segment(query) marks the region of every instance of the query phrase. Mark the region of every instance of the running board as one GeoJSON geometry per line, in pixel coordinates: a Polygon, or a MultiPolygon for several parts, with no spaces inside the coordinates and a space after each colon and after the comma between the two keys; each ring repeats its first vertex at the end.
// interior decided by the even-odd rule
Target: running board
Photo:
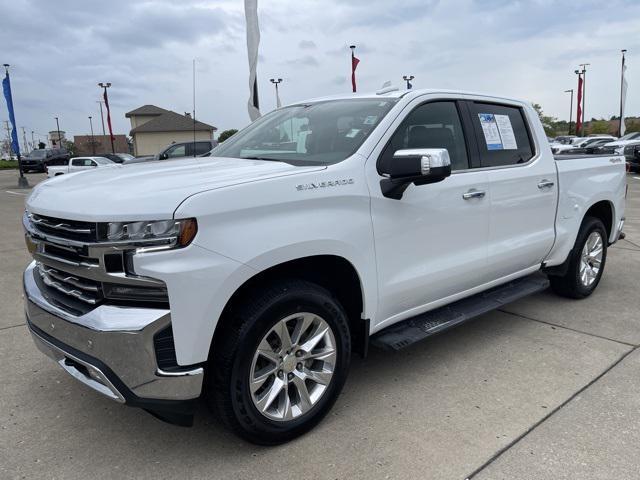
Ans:
{"type": "Polygon", "coordinates": [[[416,316],[388,327],[375,334],[371,338],[371,345],[387,350],[399,350],[448,329],[522,298],[546,289],[549,285],[549,280],[543,275],[537,273],[532,275],[510,282],[453,303],[416,316]]]}

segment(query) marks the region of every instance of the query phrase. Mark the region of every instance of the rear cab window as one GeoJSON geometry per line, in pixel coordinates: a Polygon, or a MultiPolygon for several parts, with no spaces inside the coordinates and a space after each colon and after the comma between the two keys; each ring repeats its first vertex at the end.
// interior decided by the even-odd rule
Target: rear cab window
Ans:
{"type": "Polygon", "coordinates": [[[534,149],[530,134],[523,111],[519,107],[478,102],[472,102],[469,106],[471,117],[479,150],[481,167],[494,167],[515,165],[527,163],[534,155],[534,149]]]}

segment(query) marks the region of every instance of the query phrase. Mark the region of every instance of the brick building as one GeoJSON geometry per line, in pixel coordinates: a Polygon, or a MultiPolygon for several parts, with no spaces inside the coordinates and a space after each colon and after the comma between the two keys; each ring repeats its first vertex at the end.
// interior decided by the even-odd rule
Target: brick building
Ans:
{"type": "MultiPolygon", "coordinates": [[[[90,156],[94,154],[91,135],[80,135],[78,136],[74,136],[74,143],[76,147],[76,155],[83,156],[90,156]]],[[[111,153],[112,151],[109,135],[94,135],[93,139],[95,144],[95,154],[99,155],[101,153],[111,153]]],[[[130,150],[126,135],[115,135],[114,145],[115,153],[129,153],[130,150]]]]}

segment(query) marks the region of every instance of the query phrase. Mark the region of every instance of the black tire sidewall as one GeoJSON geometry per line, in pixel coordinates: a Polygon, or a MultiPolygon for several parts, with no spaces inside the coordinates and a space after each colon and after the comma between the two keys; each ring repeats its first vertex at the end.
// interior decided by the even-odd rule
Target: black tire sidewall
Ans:
{"type": "Polygon", "coordinates": [[[606,263],[608,239],[606,230],[601,220],[591,217],[587,217],[582,225],[573,255],[571,263],[571,274],[573,278],[574,289],[580,297],[585,297],[591,294],[598,285],[602,277],[606,263]],[[580,279],[580,264],[582,251],[587,240],[594,231],[600,232],[603,243],[603,254],[599,272],[594,282],[589,286],[585,286],[580,279]]]}
{"type": "Polygon", "coordinates": [[[231,406],[245,436],[252,441],[265,444],[277,444],[295,437],[314,427],[326,414],[334,404],[344,384],[349,369],[351,348],[349,330],[346,314],[342,308],[329,293],[320,288],[308,287],[304,289],[289,289],[269,302],[251,319],[245,334],[238,343],[231,374],[231,406]],[[261,414],[252,402],[249,386],[249,376],[254,354],[259,343],[267,332],[280,320],[297,312],[308,312],[316,314],[323,318],[331,327],[336,342],[337,358],[333,377],[327,389],[316,405],[304,415],[296,419],[285,422],[274,421],[261,414]]]}

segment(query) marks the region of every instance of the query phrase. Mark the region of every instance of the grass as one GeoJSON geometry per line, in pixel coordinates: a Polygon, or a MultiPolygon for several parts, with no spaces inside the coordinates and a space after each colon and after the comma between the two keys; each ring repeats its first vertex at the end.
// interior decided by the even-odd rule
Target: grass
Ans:
{"type": "Polygon", "coordinates": [[[16,169],[18,168],[18,164],[17,160],[10,160],[0,159],[0,169],[16,169]]]}

